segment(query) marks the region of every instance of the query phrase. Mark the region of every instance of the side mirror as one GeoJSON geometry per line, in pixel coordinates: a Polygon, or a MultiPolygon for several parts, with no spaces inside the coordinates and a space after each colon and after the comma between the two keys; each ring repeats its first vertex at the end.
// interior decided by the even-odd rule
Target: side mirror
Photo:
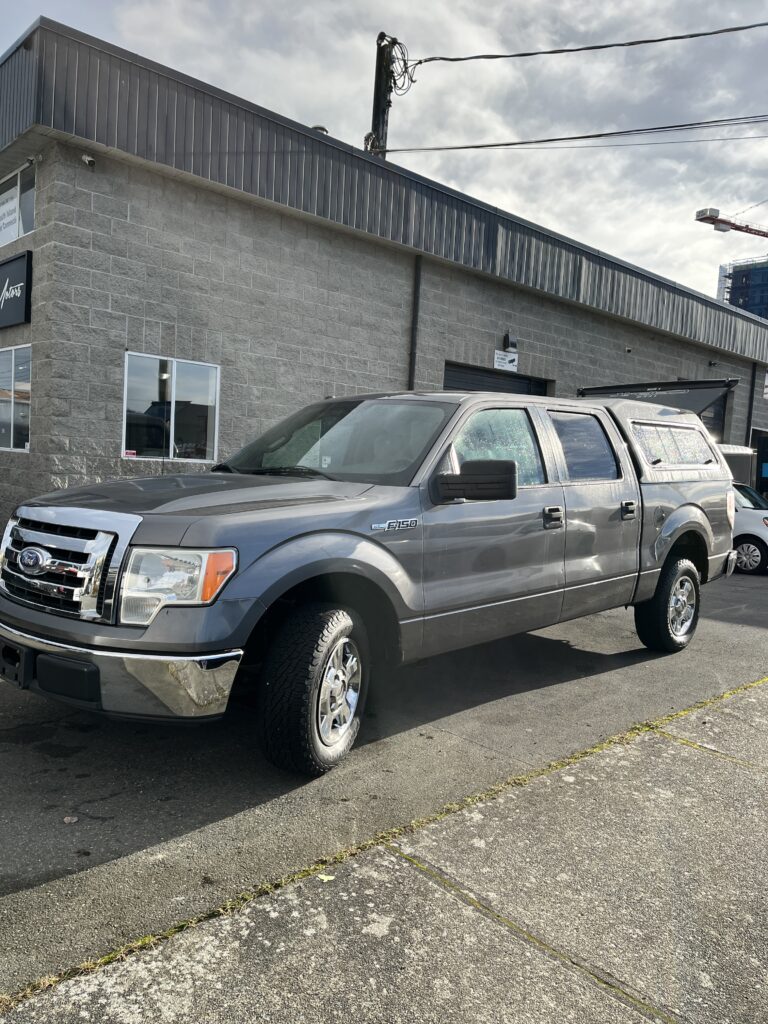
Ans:
{"type": "Polygon", "coordinates": [[[460,498],[471,500],[513,500],[517,494],[517,463],[512,460],[468,460],[462,464],[460,474],[439,474],[433,480],[432,491],[434,500],[440,505],[460,498]]]}

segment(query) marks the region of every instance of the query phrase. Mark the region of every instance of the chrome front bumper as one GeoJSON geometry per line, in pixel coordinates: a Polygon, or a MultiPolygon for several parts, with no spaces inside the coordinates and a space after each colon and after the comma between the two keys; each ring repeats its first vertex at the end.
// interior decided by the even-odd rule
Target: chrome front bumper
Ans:
{"type": "Polygon", "coordinates": [[[85,708],[118,716],[175,719],[186,719],[218,717],[224,713],[242,656],[242,650],[191,656],[143,654],[75,647],[27,634],[0,623],[0,677],[17,686],[85,708]]]}

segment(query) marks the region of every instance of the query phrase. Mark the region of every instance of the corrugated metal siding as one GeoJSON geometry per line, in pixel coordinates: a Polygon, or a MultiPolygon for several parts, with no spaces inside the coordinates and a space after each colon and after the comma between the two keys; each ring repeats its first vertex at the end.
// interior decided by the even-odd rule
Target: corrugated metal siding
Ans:
{"type": "Polygon", "coordinates": [[[0,150],[9,145],[13,140],[32,126],[34,119],[36,88],[35,72],[36,58],[33,39],[27,48],[22,46],[12,52],[0,66],[0,150]]]}
{"type": "MultiPolygon", "coordinates": [[[[768,363],[768,324],[733,309],[456,193],[266,111],[97,40],[43,19],[29,37],[40,51],[35,121],[43,127],[121,151],[453,262],[615,316],[768,363]]],[[[18,84],[12,98],[0,100],[0,136],[11,138],[29,124],[30,51],[14,50],[0,70],[18,84]]]]}

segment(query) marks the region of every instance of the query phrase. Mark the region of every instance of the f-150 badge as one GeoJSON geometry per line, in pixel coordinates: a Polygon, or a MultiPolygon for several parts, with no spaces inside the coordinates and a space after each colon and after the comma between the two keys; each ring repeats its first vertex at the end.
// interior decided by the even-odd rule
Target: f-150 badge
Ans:
{"type": "Polygon", "coordinates": [[[416,528],[419,524],[418,519],[402,519],[396,520],[392,519],[383,523],[373,523],[370,528],[374,531],[388,532],[416,528]]]}

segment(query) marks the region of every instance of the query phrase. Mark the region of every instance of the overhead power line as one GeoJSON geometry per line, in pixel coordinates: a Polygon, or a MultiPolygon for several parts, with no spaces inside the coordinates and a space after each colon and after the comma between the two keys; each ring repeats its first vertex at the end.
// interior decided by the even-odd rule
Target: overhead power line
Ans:
{"type": "Polygon", "coordinates": [[[508,149],[536,145],[627,137],[685,131],[691,131],[715,127],[743,126],[765,123],[768,119],[768,114],[759,114],[740,117],[705,120],[667,125],[565,136],[483,143],[472,143],[447,145],[393,148],[386,150],[386,154],[397,153],[437,152],[469,150],[508,149]]]}
{"type": "Polygon", "coordinates": [[[749,31],[754,29],[768,27],[768,21],[744,25],[732,26],[714,30],[624,41],[589,45],[510,53],[480,54],[454,57],[442,56],[423,57],[412,61],[408,61],[407,65],[409,72],[421,65],[436,62],[456,63],[479,60],[496,60],[525,58],[548,55],[555,55],[641,46],[674,41],[689,40],[749,31]]]}

